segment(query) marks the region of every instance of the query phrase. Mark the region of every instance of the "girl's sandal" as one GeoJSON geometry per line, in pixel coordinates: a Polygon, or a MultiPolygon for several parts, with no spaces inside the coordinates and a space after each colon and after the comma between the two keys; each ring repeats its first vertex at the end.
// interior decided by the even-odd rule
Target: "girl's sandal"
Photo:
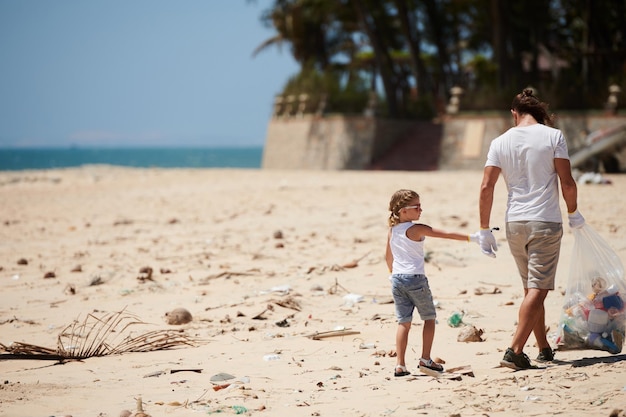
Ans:
{"type": "Polygon", "coordinates": [[[400,377],[410,375],[410,373],[407,369],[405,365],[396,365],[394,372],[394,376],[396,377],[400,377]]]}
{"type": "Polygon", "coordinates": [[[419,362],[419,367],[420,371],[426,374],[433,374],[433,372],[438,373],[440,373],[439,374],[444,372],[444,370],[443,366],[439,364],[432,361],[432,359],[428,359],[428,360],[421,358],[419,362]]]}

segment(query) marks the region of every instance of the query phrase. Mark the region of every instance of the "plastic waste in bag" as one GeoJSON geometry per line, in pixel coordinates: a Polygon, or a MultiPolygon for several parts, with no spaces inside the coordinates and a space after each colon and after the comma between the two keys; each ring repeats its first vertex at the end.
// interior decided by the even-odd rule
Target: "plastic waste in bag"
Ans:
{"type": "Polygon", "coordinates": [[[558,348],[562,350],[581,349],[600,349],[616,354],[622,352],[626,323],[626,283],[623,264],[611,247],[586,223],[581,229],[572,229],[575,238],[564,304],[561,316],[557,341],[558,348]]]}

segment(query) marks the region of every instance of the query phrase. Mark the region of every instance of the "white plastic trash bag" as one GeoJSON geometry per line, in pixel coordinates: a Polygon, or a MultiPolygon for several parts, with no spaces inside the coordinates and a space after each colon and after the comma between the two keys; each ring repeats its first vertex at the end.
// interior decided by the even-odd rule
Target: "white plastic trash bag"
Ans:
{"type": "Polygon", "coordinates": [[[559,350],[586,349],[596,349],[608,351],[614,354],[620,353],[622,349],[626,324],[626,283],[623,264],[617,255],[601,236],[586,224],[581,228],[572,230],[575,238],[564,304],[559,326],[557,345],[559,350]]]}

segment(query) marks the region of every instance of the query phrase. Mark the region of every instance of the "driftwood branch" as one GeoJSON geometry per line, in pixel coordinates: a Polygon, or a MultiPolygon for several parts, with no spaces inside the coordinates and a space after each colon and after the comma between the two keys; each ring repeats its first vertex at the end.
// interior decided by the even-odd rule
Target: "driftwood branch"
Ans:
{"type": "Polygon", "coordinates": [[[350,335],[360,334],[360,331],[355,331],[348,329],[344,329],[340,330],[335,330],[322,332],[318,332],[305,336],[313,340],[319,340],[325,338],[336,337],[350,335]]]}

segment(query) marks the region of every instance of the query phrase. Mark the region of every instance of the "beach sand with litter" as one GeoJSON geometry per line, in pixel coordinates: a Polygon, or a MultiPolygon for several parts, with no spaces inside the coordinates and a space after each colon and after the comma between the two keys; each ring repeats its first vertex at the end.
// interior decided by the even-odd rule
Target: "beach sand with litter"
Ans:
{"type": "MultiPolygon", "coordinates": [[[[498,365],[515,329],[523,289],[508,248],[503,227],[506,192],[502,179],[497,185],[492,221],[499,246],[496,260],[483,255],[476,244],[428,238],[426,272],[439,310],[433,355],[459,371],[448,378],[435,378],[418,372],[422,324],[416,314],[410,335],[406,363],[413,375],[400,378],[393,377],[396,322],[384,257],[389,199],[398,188],[412,188],[421,195],[422,222],[437,228],[469,234],[478,230],[478,191],[483,172],[323,171],[287,171],[228,169],[140,169],[87,165],[80,168],[0,173],[0,344],[20,343],[56,349],[59,338],[77,343],[65,349],[79,349],[83,339],[69,333],[89,317],[128,317],[137,322],[126,329],[114,328],[106,337],[160,332],[190,342],[169,348],[89,357],[80,361],[8,359],[0,361],[0,416],[121,416],[125,410],[136,413],[139,398],[145,413],[152,416],[184,416],[220,413],[266,416],[548,416],[609,416],[613,409],[626,409],[626,355],[591,349],[560,351],[546,369],[516,372],[498,365]],[[185,324],[168,324],[166,315],[179,307],[187,310],[193,318],[185,324]],[[480,342],[459,342],[457,338],[470,325],[483,332],[480,342]],[[463,312],[464,327],[452,328],[446,321],[455,312],[463,312]]],[[[579,208],[589,224],[609,243],[622,260],[626,259],[626,175],[608,175],[611,184],[579,184],[579,208]]],[[[557,332],[570,266],[574,235],[565,224],[556,288],[546,299],[546,314],[552,343],[557,332]]],[[[525,351],[534,360],[538,352],[531,335],[525,351]]]]}

